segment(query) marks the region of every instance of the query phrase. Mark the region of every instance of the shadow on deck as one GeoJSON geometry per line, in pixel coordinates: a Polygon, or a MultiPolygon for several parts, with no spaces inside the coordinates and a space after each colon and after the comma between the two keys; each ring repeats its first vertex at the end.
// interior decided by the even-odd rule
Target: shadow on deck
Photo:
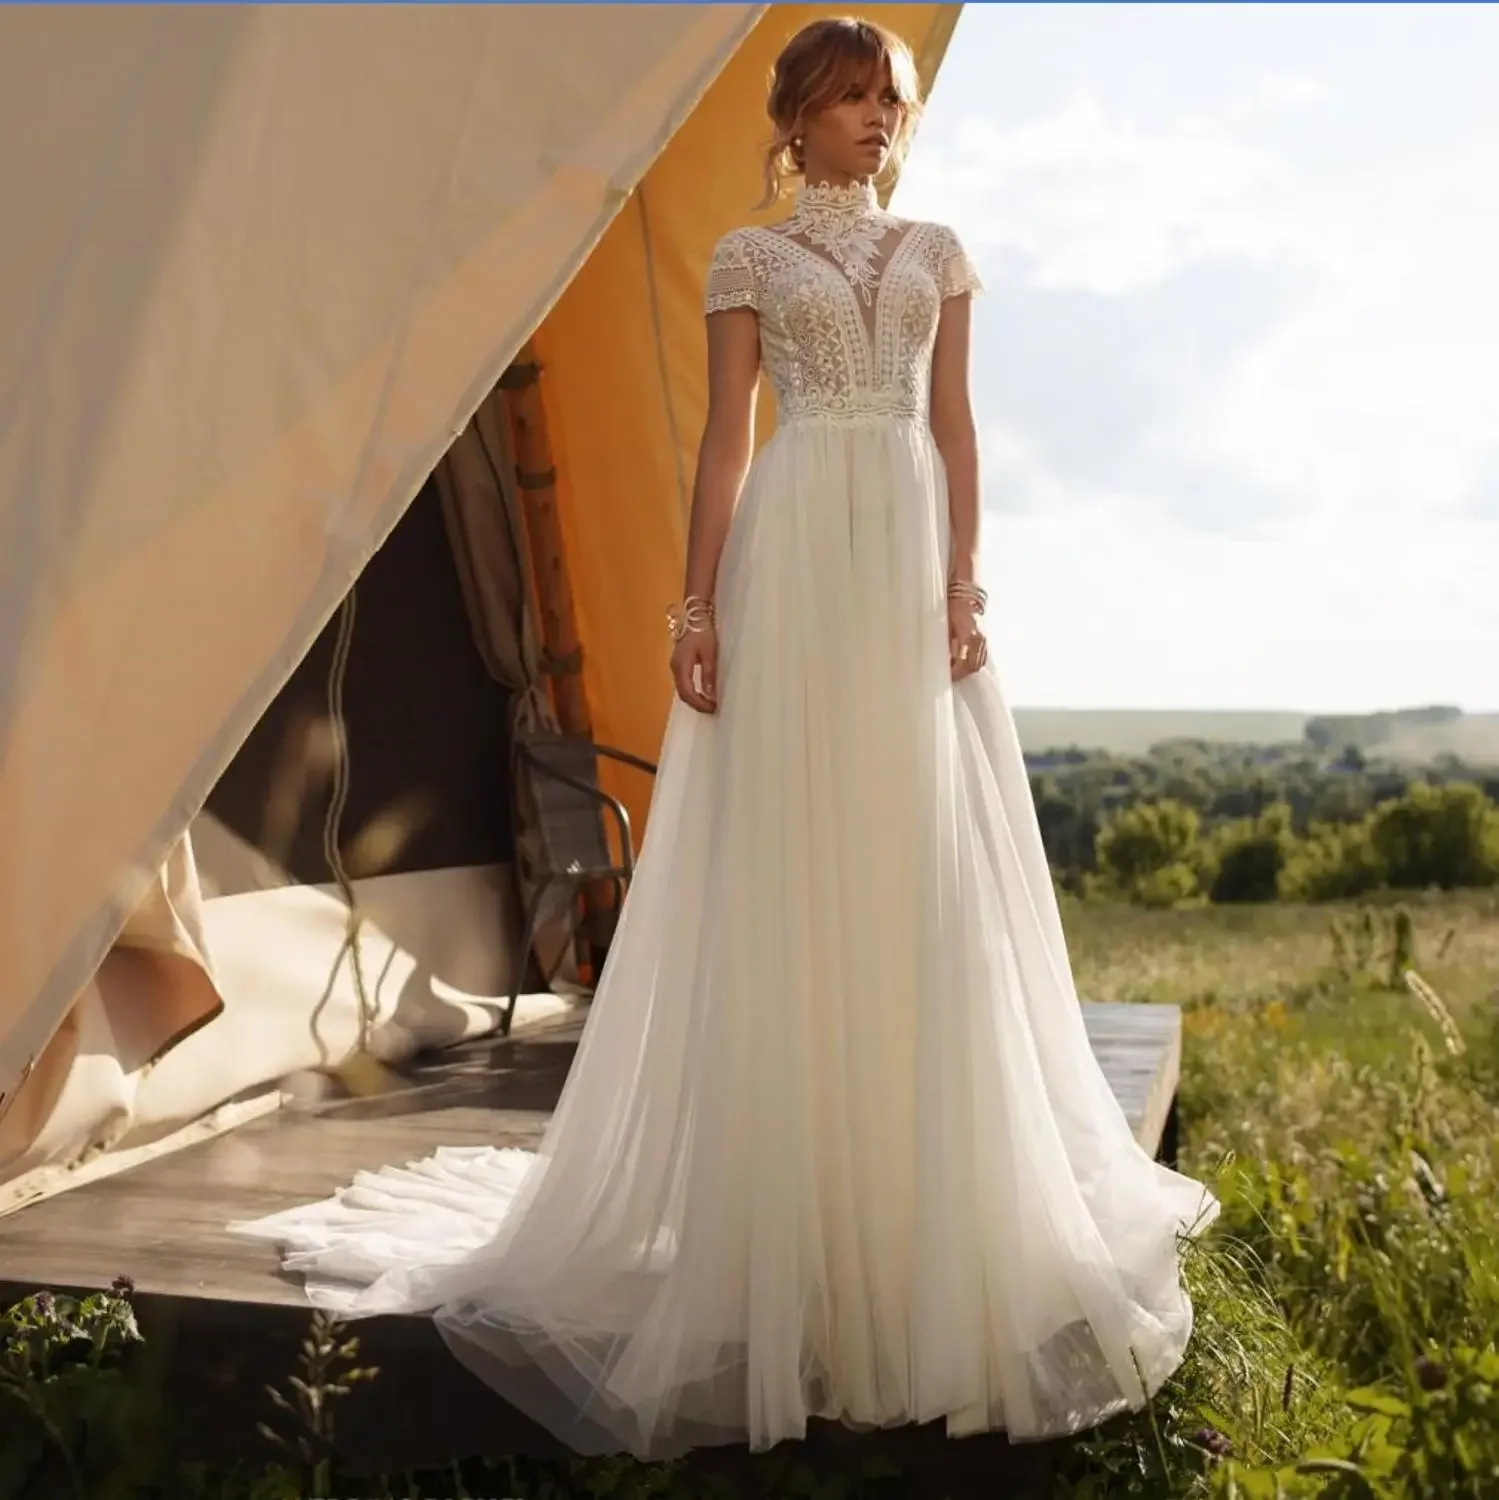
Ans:
{"type": "MultiPolygon", "coordinates": [[[[47,1199],[0,1221],[0,1295],[8,1302],[40,1287],[85,1292],[107,1287],[122,1272],[133,1277],[142,1329],[155,1349],[170,1353],[166,1389],[193,1457],[216,1462],[272,1456],[256,1428],[272,1415],[264,1386],[284,1388],[310,1320],[298,1283],[282,1276],[272,1247],[225,1234],[225,1224],[328,1195],[358,1170],[418,1158],[444,1144],[537,1145],[567,1075],[581,1031],[580,1017],[448,1051],[407,1070],[389,1091],[284,1110],[226,1135],[47,1199]]],[[[379,1318],[357,1325],[363,1362],[379,1367],[379,1378],[339,1405],[339,1457],[351,1473],[442,1469],[457,1456],[565,1457],[554,1439],[502,1403],[456,1362],[425,1318],[379,1318]]],[[[819,1424],[804,1447],[820,1469],[846,1451],[857,1466],[874,1443],[912,1475],[912,1494],[1049,1496],[1051,1450],[1045,1446],[1010,1447],[1001,1436],[947,1441],[938,1426],[861,1437],[833,1424],[819,1424]]],[[[1175,1150],[1174,1104],[1180,1058],[1180,1016],[1172,1006],[1088,1004],[1084,1010],[1093,1047],[1142,1146],[1170,1160],[1175,1150]]],[[[694,1454],[693,1468],[732,1475],[743,1449],[694,1454]]]]}

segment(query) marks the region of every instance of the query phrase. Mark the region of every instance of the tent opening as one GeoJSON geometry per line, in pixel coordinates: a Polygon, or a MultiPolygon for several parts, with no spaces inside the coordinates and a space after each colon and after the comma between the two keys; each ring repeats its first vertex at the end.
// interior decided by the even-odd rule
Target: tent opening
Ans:
{"type": "MultiPolygon", "coordinates": [[[[515,851],[508,786],[510,689],[490,676],[475,644],[435,481],[430,478],[242,746],[210,795],[205,810],[240,847],[247,846],[298,883],[318,885],[335,879],[324,843],[332,798],[330,723],[343,610],[352,604],[353,618],[338,705],[344,727],[348,789],[339,824],[345,845],[384,820],[391,825],[380,852],[381,875],[411,875],[447,868],[509,864],[515,851]]],[[[215,895],[252,889],[243,861],[213,861],[199,849],[200,871],[215,895]]]]}

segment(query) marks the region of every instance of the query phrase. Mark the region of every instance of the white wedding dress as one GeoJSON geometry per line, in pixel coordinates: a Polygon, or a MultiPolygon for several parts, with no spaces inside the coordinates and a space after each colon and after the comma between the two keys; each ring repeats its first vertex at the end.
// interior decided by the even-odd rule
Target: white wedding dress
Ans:
{"type": "Polygon", "coordinates": [[[1204,1187],[1155,1163],[1137,1144],[1089,1048],[1012,716],[990,671],[951,683],[946,624],[947,492],[926,409],[940,301],[978,290],[977,277],[951,230],[888,215],[865,189],[807,188],[783,225],[736,230],[718,245],[706,309],[757,309],[764,363],[779,400],[779,429],[751,467],[719,568],[720,712],[706,718],[677,703],[667,726],[645,847],[566,1087],[539,1152],[461,1149],[363,1176],[335,1199],[234,1228],[279,1243],[315,1303],[344,1315],[430,1311],[457,1355],[497,1391],[579,1451],[668,1456],[691,1446],[739,1440],[759,1449],[804,1432],[810,1415],[869,1427],[944,1418],[951,1435],[1002,1427],[1016,1440],[1068,1434],[1142,1403],[1181,1361],[1193,1315],[1179,1276],[1178,1238],[1208,1224],[1218,1207],[1204,1187]]]}

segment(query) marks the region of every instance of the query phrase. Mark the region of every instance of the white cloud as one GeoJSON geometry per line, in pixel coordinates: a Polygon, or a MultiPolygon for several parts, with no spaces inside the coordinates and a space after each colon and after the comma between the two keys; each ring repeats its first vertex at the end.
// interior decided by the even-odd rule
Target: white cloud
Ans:
{"type": "Polygon", "coordinates": [[[1499,106],[1482,59],[1499,43],[1499,13],[1385,11],[1377,28],[1340,8],[977,7],[967,13],[894,207],[950,223],[969,244],[990,289],[975,313],[975,390],[991,515],[986,546],[1005,632],[1011,701],[1127,705],[1275,705],[1331,710],[1441,700],[1492,708],[1499,700],[1499,623],[1490,580],[1499,556],[1499,316],[1492,266],[1499,263],[1499,106]]]}
{"type": "Polygon", "coordinates": [[[1229,104],[1228,113],[1236,118],[1265,110],[1304,109],[1331,104],[1335,96],[1326,83],[1308,74],[1280,71],[1272,71],[1258,75],[1243,95],[1229,104]]]}
{"type": "MultiPolygon", "coordinates": [[[[1458,518],[1474,523],[1499,525],[1499,441],[1478,455],[1472,465],[1468,482],[1462,489],[1458,505],[1454,508],[1458,518]]],[[[1499,564],[1499,556],[1490,560],[1499,564]]]]}
{"type": "Polygon", "coordinates": [[[1251,538],[1184,534],[1165,516],[1124,512],[1106,504],[1085,504],[1044,514],[992,515],[985,524],[984,563],[990,598],[988,625],[1008,695],[1014,703],[1108,707],[1282,707],[1312,711],[1352,711],[1433,701],[1456,701],[1476,710],[1499,708],[1499,683],[1492,667],[1499,614],[1486,587],[1475,587],[1471,562],[1484,529],[1454,524],[1412,530],[1395,520],[1353,528],[1325,518],[1293,531],[1251,538]]]}
{"type": "Polygon", "coordinates": [[[1079,288],[1116,295],[1158,284],[1180,268],[1209,253],[1228,251],[1265,253],[1271,242],[1270,228],[1254,205],[1281,172],[1266,154],[1236,142],[1205,120],[1188,118],[1161,132],[1150,132],[1127,118],[1111,115],[1096,99],[1081,91],[1047,115],[1005,130],[972,113],[916,157],[896,205],[903,213],[940,219],[958,204],[960,230],[981,260],[1012,250],[1025,259],[1034,286],[1079,288]]]}

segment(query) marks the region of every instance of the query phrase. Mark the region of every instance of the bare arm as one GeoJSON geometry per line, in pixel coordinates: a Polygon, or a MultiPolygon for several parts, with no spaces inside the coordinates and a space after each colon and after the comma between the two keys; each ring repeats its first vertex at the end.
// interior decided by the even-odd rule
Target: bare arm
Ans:
{"type": "Polygon", "coordinates": [[[948,297],[943,303],[933,353],[930,419],[933,438],[947,472],[951,534],[950,579],[978,582],[980,544],[980,509],[979,457],[976,429],[972,410],[969,377],[970,364],[971,296],[948,297]]]}
{"type": "MultiPolygon", "coordinates": [[[[719,563],[751,456],[759,358],[758,318],[753,309],[734,307],[708,316],[709,407],[699,451],[687,546],[685,597],[712,601],[715,595],[719,563]]],[[[672,653],[671,668],[678,697],[700,713],[712,714],[717,708],[717,633],[711,628],[691,630],[680,638],[672,653]]]]}
{"type": "Polygon", "coordinates": [[[953,583],[978,584],[980,543],[979,453],[969,386],[971,295],[948,296],[943,302],[933,354],[930,422],[934,441],[946,469],[951,538],[949,568],[948,628],[951,672],[956,681],[982,669],[987,661],[987,642],[977,620],[983,604],[950,590],[953,583]]]}
{"type": "Polygon", "coordinates": [[[751,309],[737,308],[710,315],[707,320],[709,404],[699,451],[688,535],[685,594],[711,600],[714,596],[718,566],[732,516],[751,457],[759,359],[758,318],[751,309]]]}

